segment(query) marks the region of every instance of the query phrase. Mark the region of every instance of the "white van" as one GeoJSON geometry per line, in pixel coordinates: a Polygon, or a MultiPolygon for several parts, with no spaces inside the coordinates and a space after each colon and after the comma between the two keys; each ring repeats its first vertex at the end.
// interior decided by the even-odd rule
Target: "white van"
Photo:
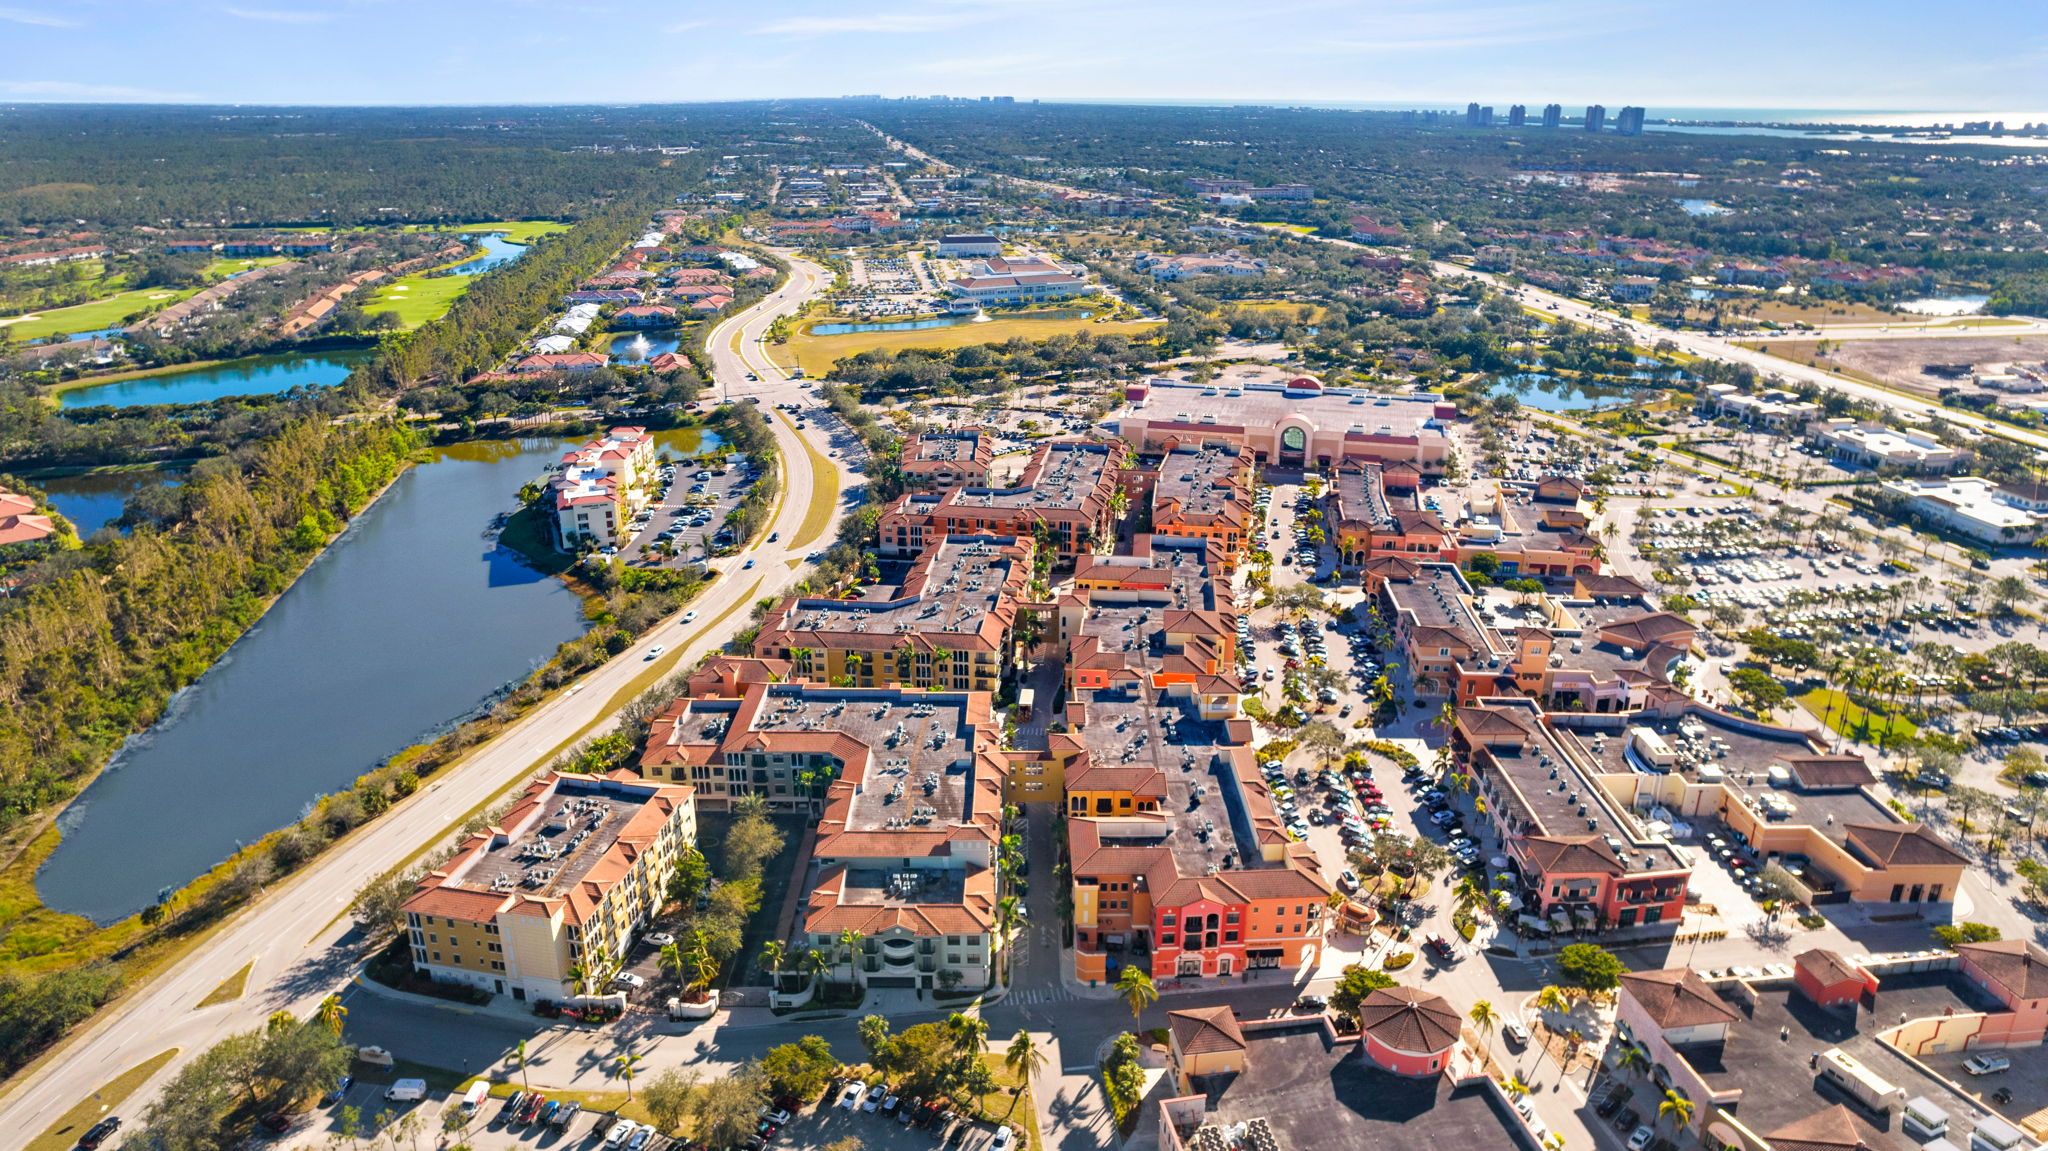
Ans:
{"type": "Polygon", "coordinates": [[[427,1092],[427,1085],[424,1079],[410,1078],[397,1080],[384,1093],[384,1100],[398,1102],[410,1102],[424,1099],[427,1092]]]}
{"type": "Polygon", "coordinates": [[[480,1078],[469,1086],[463,1097],[460,1105],[464,1114],[475,1115],[489,1095],[489,1082],[480,1078]]]}

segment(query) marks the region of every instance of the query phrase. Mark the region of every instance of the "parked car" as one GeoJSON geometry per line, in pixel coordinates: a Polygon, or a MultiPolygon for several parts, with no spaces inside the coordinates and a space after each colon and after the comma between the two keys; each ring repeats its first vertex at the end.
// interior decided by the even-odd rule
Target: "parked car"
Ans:
{"type": "Polygon", "coordinates": [[[872,1113],[876,1111],[887,1094],[886,1084],[878,1083],[869,1089],[861,1104],[861,1109],[865,1112],[872,1113]]]}
{"type": "Polygon", "coordinates": [[[1648,1126],[1638,1126],[1630,1136],[1627,1143],[1628,1151],[1644,1151],[1655,1136],[1654,1129],[1648,1126]]]}
{"type": "Polygon", "coordinates": [[[856,1080],[845,1088],[836,1104],[838,1108],[852,1110],[858,1107],[866,1091],[865,1084],[856,1080]]]}
{"type": "Polygon", "coordinates": [[[1971,1057],[1964,1062],[1963,1067],[1971,1076],[1980,1076],[1999,1073],[2009,1070],[2012,1064],[2009,1056],[1993,1053],[1981,1053],[1971,1057]]]}

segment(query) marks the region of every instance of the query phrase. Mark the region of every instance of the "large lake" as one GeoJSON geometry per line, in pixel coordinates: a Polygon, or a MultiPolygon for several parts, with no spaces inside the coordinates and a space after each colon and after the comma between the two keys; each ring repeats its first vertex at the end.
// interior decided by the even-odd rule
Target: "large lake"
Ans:
{"type": "Polygon", "coordinates": [[[107,405],[122,407],[143,405],[200,403],[235,395],[277,394],[299,386],[328,386],[340,384],[354,368],[372,354],[368,349],[317,354],[291,353],[251,357],[208,366],[71,389],[60,394],[60,406],[65,409],[107,405]]]}
{"type": "Polygon", "coordinates": [[[408,471],[331,546],[213,668],[176,698],[162,723],[129,741],[109,767],[60,817],[63,840],[37,876],[38,892],[48,907],[108,922],[135,912],[214,866],[241,846],[297,819],[318,796],[343,788],[393,753],[441,732],[535,668],[585,627],[579,600],[558,581],[535,574],[487,534],[494,517],[515,507],[517,490],[559,458],[564,442],[548,439],[462,445],[408,471]]]}

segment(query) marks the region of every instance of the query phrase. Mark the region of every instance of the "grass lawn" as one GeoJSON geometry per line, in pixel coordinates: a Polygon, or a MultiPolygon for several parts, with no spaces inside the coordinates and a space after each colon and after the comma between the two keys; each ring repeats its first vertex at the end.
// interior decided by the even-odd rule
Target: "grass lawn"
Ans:
{"type": "MultiPolygon", "coordinates": [[[[159,1070],[178,1054],[178,1049],[172,1048],[129,1070],[78,1102],[46,1130],[26,1145],[26,1151],[66,1151],[75,1146],[80,1136],[106,1112],[112,1112],[159,1070]]],[[[137,1118],[130,1116],[131,1127],[137,1118]]]]}
{"type": "Polygon", "coordinates": [[[1319,305],[1305,301],[1300,302],[1281,300],[1260,300],[1256,301],[1231,301],[1224,306],[1265,313],[1275,313],[1292,320],[1304,308],[1308,309],[1312,317],[1309,323],[1318,322],[1327,315],[1326,309],[1319,305]]]}
{"type": "Polygon", "coordinates": [[[909,348],[946,349],[1003,342],[1015,338],[1042,340],[1058,335],[1085,332],[1143,337],[1159,326],[1159,321],[1099,323],[1083,318],[1054,319],[1050,318],[1007,317],[947,328],[855,333],[821,336],[804,333],[792,337],[786,345],[774,348],[778,362],[787,364],[792,360],[811,377],[824,378],[839,359],[869,350],[898,351],[909,348]]]}
{"type": "Polygon", "coordinates": [[[253,960],[237,972],[225,979],[196,1005],[198,1009],[239,999],[243,994],[253,967],[253,960]]]}
{"type": "Polygon", "coordinates": [[[571,225],[554,221],[535,220],[531,221],[505,221],[443,226],[433,230],[455,234],[473,234],[485,232],[501,233],[506,240],[519,244],[527,244],[540,237],[567,231],[571,225]]]}
{"type": "Polygon", "coordinates": [[[1847,698],[1836,689],[1816,689],[1798,697],[1799,704],[1841,734],[1860,741],[1881,743],[1886,747],[1917,736],[1917,727],[1901,715],[1881,716],[1868,711],[1847,698]]]}
{"type": "Polygon", "coordinates": [[[412,329],[439,318],[451,307],[456,298],[463,294],[474,280],[473,276],[446,276],[430,277],[423,273],[407,276],[384,284],[363,308],[366,313],[373,314],[380,311],[396,311],[405,329],[412,329]]]}
{"type": "Polygon", "coordinates": [[[131,315],[152,313],[194,294],[197,289],[174,289],[150,288],[126,291],[103,299],[69,307],[33,313],[25,317],[0,318],[0,323],[16,341],[33,340],[57,334],[102,329],[122,324],[131,315]]]}
{"type": "MultiPolygon", "coordinates": [[[[829,526],[840,496],[839,484],[813,483],[810,504],[792,540],[791,547],[802,547],[819,538],[829,526]]],[[[839,475],[834,461],[820,453],[806,439],[801,441],[804,449],[808,454],[815,473],[819,475],[839,475]]],[[[787,416],[781,413],[775,414],[786,423],[790,422],[787,416]]]]}
{"type": "Polygon", "coordinates": [[[1312,233],[1317,229],[1311,225],[1295,224],[1279,222],[1250,222],[1249,226],[1278,229],[1305,235],[1312,233]]]}
{"type": "Polygon", "coordinates": [[[216,282],[230,276],[259,268],[287,262],[288,257],[274,256],[250,258],[231,258],[217,259],[210,262],[202,269],[202,275],[210,282],[216,282]]]}
{"type": "Polygon", "coordinates": [[[1000,1089],[974,1101],[979,1110],[994,1122],[1005,1123],[1021,1128],[1025,1137],[1025,1147],[1032,1151],[1040,1151],[1040,1139],[1032,1093],[1028,1086],[1018,1094],[1012,1095],[1010,1090],[1018,1085],[1018,1079],[1002,1061],[1001,1053],[1014,1036],[997,1036],[992,1034],[987,1038],[993,1054],[984,1057],[984,1062],[1000,1089]]]}

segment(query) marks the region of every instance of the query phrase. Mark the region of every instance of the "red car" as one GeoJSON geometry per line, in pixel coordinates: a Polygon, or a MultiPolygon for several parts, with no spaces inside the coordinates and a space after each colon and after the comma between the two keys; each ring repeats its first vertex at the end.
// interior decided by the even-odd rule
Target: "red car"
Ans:
{"type": "Polygon", "coordinates": [[[518,1122],[523,1125],[532,1123],[547,1101],[545,1094],[536,1092],[521,1111],[518,1122]]]}

